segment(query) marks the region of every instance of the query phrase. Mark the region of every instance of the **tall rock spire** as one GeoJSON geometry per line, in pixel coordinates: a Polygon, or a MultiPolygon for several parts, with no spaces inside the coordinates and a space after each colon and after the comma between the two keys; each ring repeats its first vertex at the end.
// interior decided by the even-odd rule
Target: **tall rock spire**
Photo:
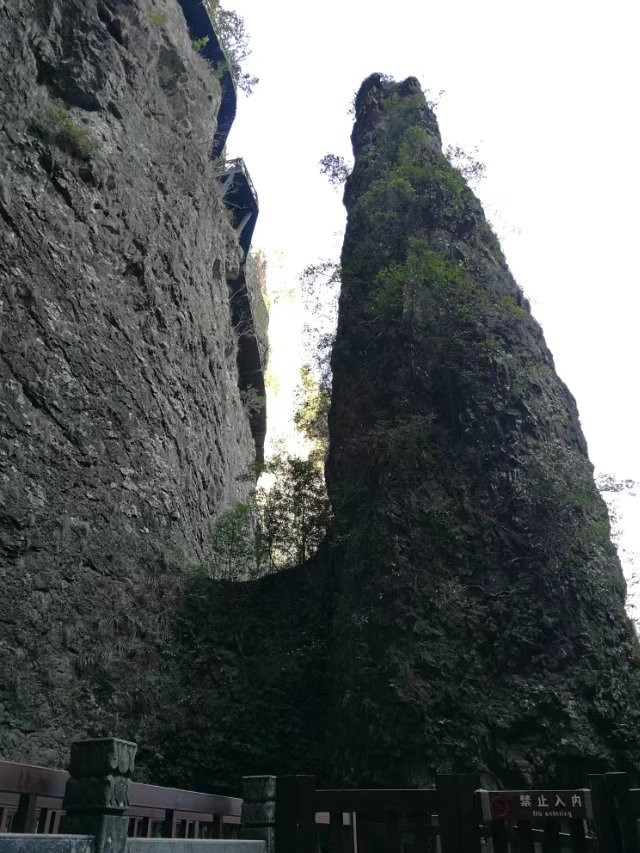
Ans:
{"type": "Polygon", "coordinates": [[[427,782],[435,771],[474,769],[507,783],[528,780],[572,783],[586,768],[634,766],[640,758],[639,646],[625,611],[625,584],[610,534],[606,506],[596,490],[574,399],[557,374],[541,330],[511,274],[478,200],[443,155],[436,119],[415,78],[396,83],[375,74],[366,80],[357,97],[353,143],[356,162],[345,191],[348,222],[342,258],[343,285],[333,363],[334,383],[327,478],[335,513],[339,588],[329,680],[332,696],[329,714],[332,775],[359,783],[409,784],[427,782]]]}

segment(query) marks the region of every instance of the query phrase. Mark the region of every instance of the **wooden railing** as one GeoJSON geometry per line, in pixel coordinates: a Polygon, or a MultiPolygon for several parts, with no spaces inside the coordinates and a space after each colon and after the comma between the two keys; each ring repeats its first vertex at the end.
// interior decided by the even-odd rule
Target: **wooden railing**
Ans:
{"type": "Polygon", "coordinates": [[[507,853],[515,849],[520,853],[535,853],[538,844],[545,852],[594,853],[598,850],[594,829],[595,823],[590,789],[565,790],[490,791],[482,790],[477,792],[479,810],[482,818],[481,836],[486,844],[490,842],[493,853],[507,853]]]}
{"type": "MultiPolygon", "coordinates": [[[[155,786],[141,783],[132,783],[131,805],[126,814],[129,818],[129,835],[139,837],[228,838],[236,837],[240,827],[242,800],[230,797],[155,786]]],[[[66,771],[4,761],[0,761],[0,832],[39,833],[57,833],[63,811],[62,805],[65,788],[69,775],[66,771]]]]}
{"type": "Polygon", "coordinates": [[[473,775],[437,776],[434,789],[346,790],[317,789],[313,776],[277,777],[275,817],[276,853],[442,853],[640,853],[638,822],[640,818],[640,789],[631,789],[625,772],[589,776],[589,787],[566,790],[487,791],[479,789],[473,775]]]}
{"type": "MultiPolygon", "coordinates": [[[[611,773],[589,776],[588,787],[566,790],[481,791],[474,775],[437,776],[433,789],[404,789],[346,790],[317,788],[314,776],[250,777],[244,778],[245,802],[238,798],[131,783],[131,804],[124,816],[129,819],[129,835],[138,837],[227,838],[236,836],[243,818],[243,836],[267,839],[269,853],[502,853],[639,853],[640,789],[630,788],[626,773],[611,773]]],[[[57,833],[63,813],[63,799],[69,774],[64,771],[0,761],[0,832],[57,833]]]]}
{"type": "Polygon", "coordinates": [[[316,853],[317,849],[340,853],[372,853],[376,850],[383,850],[387,853],[400,853],[407,850],[423,853],[439,849],[444,853],[475,853],[479,850],[480,834],[475,802],[476,778],[472,776],[437,776],[436,789],[393,789],[347,790],[316,789],[314,777],[306,776],[277,778],[275,821],[277,853],[316,853]]]}

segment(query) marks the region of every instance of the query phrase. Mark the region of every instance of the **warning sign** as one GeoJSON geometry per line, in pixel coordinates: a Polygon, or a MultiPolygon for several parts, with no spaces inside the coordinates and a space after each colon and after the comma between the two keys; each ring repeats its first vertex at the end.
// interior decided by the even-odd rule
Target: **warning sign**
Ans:
{"type": "Polygon", "coordinates": [[[509,822],[524,821],[538,821],[547,819],[570,820],[588,819],[592,817],[590,789],[576,789],[574,790],[553,790],[479,791],[482,809],[482,815],[485,822],[504,820],[509,822]]]}

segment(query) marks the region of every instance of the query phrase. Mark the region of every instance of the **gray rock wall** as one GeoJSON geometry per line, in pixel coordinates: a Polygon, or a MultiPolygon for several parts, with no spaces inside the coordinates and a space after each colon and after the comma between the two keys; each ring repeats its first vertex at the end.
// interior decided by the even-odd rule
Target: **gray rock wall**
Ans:
{"type": "Polygon", "coordinates": [[[118,733],[149,743],[140,730],[148,716],[171,714],[170,634],[167,627],[189,560],[205,558],[210,524],[217,514],[245,497],[252,485],[240,479],[254,461],[254,444],[238,390],[236,341],[230,320],[227,280],[237,277],[242,256],[221,201],[210,155],[221,87],[192,46],[181,8],[175,0],[1,0],[0,5],[0,756],[63,766],[69,740],[85,733],[118,733]]]}
{"type": "Polygon", "coordinates": [[[353,138],[355,165],[344,192],[348,219],[342,258],[343,281],[334,353],[328,483],[334,509],[339,588],[336,594],[327,733],[330,774],[342,782],[364,784],[426,784],[437,772],[476,771],[507,784],[581,784],[586,769],[638,767],[639,751],[640,648],[625,611],[625,584],[610,533],[606,508],[596,489],[574,399],[558,375],[541,330],[511,274],[478,200],[443,156],[437,121],[414,77],[397,84],[375,74],[364,83],[357,98],[353,138]]]}

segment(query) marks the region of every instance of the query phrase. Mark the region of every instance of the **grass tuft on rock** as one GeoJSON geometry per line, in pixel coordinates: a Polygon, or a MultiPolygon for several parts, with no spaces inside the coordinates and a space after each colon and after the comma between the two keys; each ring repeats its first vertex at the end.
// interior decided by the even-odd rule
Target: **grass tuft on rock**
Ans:
{"type": "Polygon", "coordinates": [[[60,100],[50,100],[44,106],[33,122],[34,130],[46,141],[56,146],[60,149],[80,159],[87,160],[97,151],[97,144],[88,132],[74,120],[73,116],[64,102],[60,100]]]}

